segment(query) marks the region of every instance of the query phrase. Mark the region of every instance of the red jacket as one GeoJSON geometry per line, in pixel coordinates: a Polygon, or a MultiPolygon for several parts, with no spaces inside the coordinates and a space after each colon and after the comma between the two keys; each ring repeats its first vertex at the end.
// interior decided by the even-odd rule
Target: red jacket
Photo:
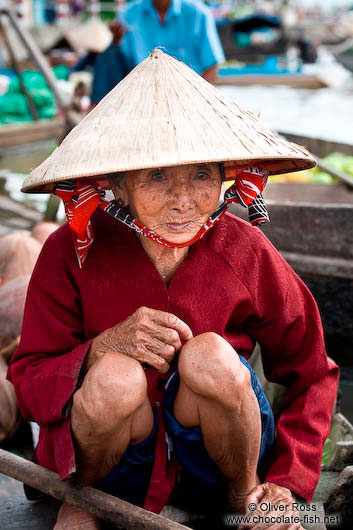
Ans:
{"type": "MultiPolygon", "coordinates": [[[[52,234],[44,246],[36,266],[29,286],[20,345],[11,362],[8,375],[15,387],[20,409],[25,419],[37,421],[41,428],[36,454],[40,464],[59,473],[63,479],[76,470],[74,449],[70,429],[69,404],[77,384],[81,366],[93,337],[125,319],[142,305],[175,314],[189,325],[195,335],[210,331],[220,334],[245,358],[249,358],[257,340],[261,347],[266,378],[287,387],[284,409],[277,422],[276,442],[266,480],[286,487],[310,501],[319,477],[323,444],[329,432],[332,408],[337,387],[338,367],[327,359],[318,309],[309,291],[260,230],[229,214],[219,221],[205,237],[191,247],[167,288],[132,231],[101,211],[96,211],[92,218],[95,239],[82,270],[78,267],[69,229],[67,223],[52,234]]],[[[162,492],[166,481],[163,441],[161,436],[158,449],[164,457],[156,469],[145,506],[158,512],[168,500],[162,492]]],[[[153,394],[159,373],[152,369],[147,371],[152,405],[161,397],[153,394]]]]}

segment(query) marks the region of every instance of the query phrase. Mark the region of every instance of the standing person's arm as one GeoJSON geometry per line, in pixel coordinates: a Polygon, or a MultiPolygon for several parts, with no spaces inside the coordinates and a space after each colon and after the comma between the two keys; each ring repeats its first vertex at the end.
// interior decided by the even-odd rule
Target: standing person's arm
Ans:
{"type": "Polygon", "coordinates": [[[125,48],[122,44],[123,38],[127,32],[128,28],[123,19],[116,19],[109,26],[113,36],[112,42],[109,46],[103,53],[99,54],[94,64],[93,71],[93,77],[91,97],[91,109],[109,92],[131,71],[132,67],[129,63],[125,48]]]}
{"type": "Polygon", "coordinates": [[[205,6],[205,12],[203,15],[201,25],[199,43],[198,42],[201,70],[201,74],[207,81],[212,82],[216,79],[218,68],[218,64],[223,62],[225,59],[223,50],[218,33],[213,15],[209,9],[205,6]]]}
{"type": "Polygon", "coordinates": [[[112,43],[104,52],[98,55],[93,68],[93,78],[91,96],[91,102],[94,107],[106,95],[130,72],[120,46],[115,45],[112,43]]]}

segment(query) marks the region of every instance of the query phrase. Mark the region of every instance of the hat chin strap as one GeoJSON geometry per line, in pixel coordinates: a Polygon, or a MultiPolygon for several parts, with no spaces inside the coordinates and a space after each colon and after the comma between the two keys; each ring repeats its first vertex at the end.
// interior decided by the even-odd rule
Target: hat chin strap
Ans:
{"type": "Polygon", "coordinates": [[[190,246],[200,240],[204,235],[214,224],[217,221],[224,215],[229,206],[226,202],[219,206],[216,210],[203,225],[194,237],[185,243],[174,243],[167,240],[140,222],[131,215],[127,207],[120,207],[116,201],[112,201],[104,210],[104,211],[120,221],[139,234],[159,244],[168,248],[184,248],[190,246]]]}
{"type": "MultiPolygon", "coordinates": [[[[203,225],[195,236],[185,243],[173,243],[165,239],[133,217],[130,213],[127,207],[123,207],[119,205],[118,201],[111,201],[107,206],[99,205],[105,211],[128,226],[139,234],[163,246],[170,248],[184,248],[190,246],[200,240],[211,227],[224,215],[231,203],[236,203],[240,204],[244,207],[248,207],[249,215],[249,221],[254,225],[260,224],[269,221],[268,213],[261,192],[267,181],[268,171],[255,168],[248,168],[241,172],[243,179],[237,178],[232,186],[225,191],[224,197],[224,201],[215,211],[203,225]]],[[[231,169],[226,169],[229,178],[231,169]]]]}

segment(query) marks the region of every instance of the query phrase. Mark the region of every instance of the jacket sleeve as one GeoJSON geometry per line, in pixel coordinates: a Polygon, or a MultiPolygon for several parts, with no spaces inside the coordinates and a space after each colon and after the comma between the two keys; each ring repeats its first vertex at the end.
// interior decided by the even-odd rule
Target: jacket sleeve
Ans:
{"type": "Polygon", "coordinates": [[[84,338],[83,323],[79,292],[68,267],[59,254],[51,236],[45,244],[39,257],[29,285],[26,303],[20,344],[11,361],[8,372],[8,378],[14,385],[21,413],[26,420],[37,422],[41,427],[60,422],[65,416],[65,409],[77,385],[82,363],[89,349],[91,341],[84,338]]]}
{"type": "Polygon", "coordinates": [[[264,370],[267,380],[284,385],[287,389],[283,408],[277,422],[276,441],[265,480],[287,487],[310,502],[320,474],[323,445],[329,432],[334,401],[336,395],[339,373],[338,366],[328,359],[325,348],[322,325],[316,302],[306,286],[266,238],[259,232],[260,240],[253,260],[254,266],[251,271],[256,317],[247,323],[247,332],[258,341],[261,347],[264,370]]]}

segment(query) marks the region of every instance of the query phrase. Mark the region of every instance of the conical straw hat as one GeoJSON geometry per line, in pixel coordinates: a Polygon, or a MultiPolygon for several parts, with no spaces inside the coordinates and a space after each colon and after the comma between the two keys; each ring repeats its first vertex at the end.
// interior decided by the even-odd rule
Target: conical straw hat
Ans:
{"type": "Polygon", "coordinates": [[[307,150],[281,138],[265,126],[250,112],[246,111],[231,100],[225,97],[215,88],[183,63],[156,49],[111,91],[69,134],[58,148],[39,166],[31,172],[24,182],[23,191],[50,191],[55,183],[69,178],[74,179],[122,171],[183,165],[192,163],[237,161],[240,167],[255,163],[266,167],[270,174],[294,171],[313,167],[316,163],[307,150]]]}

